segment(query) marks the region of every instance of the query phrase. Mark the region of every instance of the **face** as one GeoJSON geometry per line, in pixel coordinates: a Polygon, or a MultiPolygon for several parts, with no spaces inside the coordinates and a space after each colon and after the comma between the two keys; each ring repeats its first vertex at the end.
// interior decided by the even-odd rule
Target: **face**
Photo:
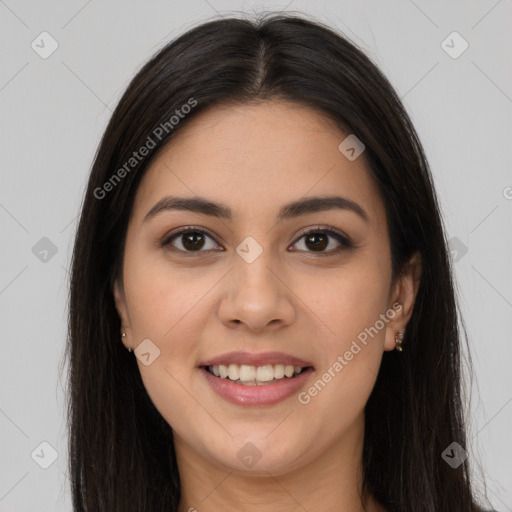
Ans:
{"type": "Polygon", "coordinates": [[[252,105],[215,107],[193,118],[154,160],[138,188],[127,233],[122,275],[113,292],[126,336],[123,343],[136,350],[138,368],[152,402],[173,429],[178,457],[185,452],[224,469],[278,475],[315,462],[361,432],[364,407],[375,382],[384,349],[393,350],[396,331],[404,331],[416,290],[408,276],[392,284],[389,237],[383,202],[368,170],[363,154],[351,162],[337,147],[348,136],[322,115],[302,105],[273,101],[252,105]],[[201,199],[221,206],[184,203],[172,203],[171,199],[201,199]],[[313,198],[333,198],[330,202],[307,203],[313,198]],[[291,377],[281,375],[287,371],[298,375],[291,377]]]}

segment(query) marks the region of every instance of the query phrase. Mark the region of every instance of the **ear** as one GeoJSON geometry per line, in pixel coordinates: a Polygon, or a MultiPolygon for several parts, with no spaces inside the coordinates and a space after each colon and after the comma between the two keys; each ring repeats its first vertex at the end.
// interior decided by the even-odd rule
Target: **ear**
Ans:
{"type": "Polygon", "coordinates": [[[386,326],[384,350],[389,351],[394,350],[396,346],[395,337],[398,332],[404,333],[408,322],[412,314],[413,309],[417,293],[421,279],[422,267],[421,256],[419,252],[415,252],[405,265],[401,274],[397,277],[390,295],[390,299],[389,308],[396,313],[386,326]]]}
{"type": "Polygon", "coordinates": [[[132,347],[129,346],[130,334],[130,324],[128,310],[123,286],[117,278],[113,285],[113,293],[115,302],[115,306],[118,314],[120,318],[121,326],[121,330],[120,337],[123,332],[127,335],[121,340],[127,349],[132,347]]]}

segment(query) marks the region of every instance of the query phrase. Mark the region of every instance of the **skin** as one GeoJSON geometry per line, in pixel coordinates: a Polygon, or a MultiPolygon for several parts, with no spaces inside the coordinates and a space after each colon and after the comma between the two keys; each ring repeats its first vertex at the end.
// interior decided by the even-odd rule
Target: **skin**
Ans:
{"type": "MultiPolygon", "coordinates": [[[[182,487],[180,512],[242,510],[250,512],[312,510],[356,512],[364,510],[360,497],[364,407],[374,385],[384,350],[395,349],[395,334],[406,330],[419,284],[420,262],[417,254],[401,278],[391,282],[391,257],[384,205],[362,155],[351,162],[337,149],[346,136],[332,121],[308,107],[288,102],[269,101],[258,104],[214,107],[191,119],[152,163],[138,188],[127,233],[122,276],[113,289],[125,336],[122,343],[133,349],[147,337],[160,349],[160,355],[147,367],[137,358],[142,380],[155,406],[172,427],[182,487]],[[397,301],[402,307],[354,358],[306,405],[299,403],[296,394],[273,406],[243,407],[226,402],[213,391],[198,368],[200,362],[236,349],[256,352],[281,351],[311,362],[315,370],[304,387],[305,391],[348,349],[359,333],[371,326],[397,301]],[[368,215],[368,223],[350,210],[331,209],[277,222],[276,215],[282,205],[309,196],[328,196],[335,192],[359,204],[368,215]],[[144,222],[145,214],[166,195],[193,197],[202,196],[230,207],[235,214],[231,221],[187,211],[164,211],[144,222]],[[316,227],[340,229],[355,245],[323,256],[305,241],[304,233],[316,227]],[[201,249],[187,253],[181,236],[165,247],[161,243],[168,234],[192,224],[209,232],[201,249]],[[261,245],[263,253],[250,265],[236,253],[236,247],[249,235],[261,245]],[[246,467],[236,454],[248,441],[254,444],[263,456],[252,468],[246,467]]],[[[329,237],[324,254],[341,246],[337,239],[329,237]]],[[[367,511],[386,510],[371,499],[367,511]]]]}

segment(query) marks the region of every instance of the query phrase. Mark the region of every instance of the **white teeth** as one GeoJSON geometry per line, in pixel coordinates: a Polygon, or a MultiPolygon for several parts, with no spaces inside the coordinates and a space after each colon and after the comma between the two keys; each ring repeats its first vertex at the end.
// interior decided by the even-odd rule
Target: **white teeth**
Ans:
{"type": "Polygon", "coordinates": [[[278,364],[274,365],[264,365],[259,367],[247,365],[239,365],[235,364],[225,365],[221,365],[208,366],[207,369],[217,377],[224,378],[244,384],[249,385],[261,385],[276,380],[283,379],[284,377],[291,378],[298,375],[302,372],[303,368],[298,366],[278,364]]]}
{"type": "Polygon", "coordinates": [[[234,364],[230,364],[228,368],[228,376],[230,380],[238,380],[239,376],[239,366],[234,364]]]}
{"type": "Polygon", "coordinates": [[[280,364],[278,364],[274,366],[274,377],[275,379],[279,379],[283,378],[285,374],[285,370],[284,365],[280,364]]]}
{"type": "Polygon", "coordinates": [[[224,365],[220,365],[218,366],[219,370],[219,374],[221,378],[226,378],[228,375],[228,367],[224,365]]]}
{"type": "Polygon", "coordinates": [[[261,382],[266,382],[270,381],[274,379],[274,370],[272,366],[271,365],[267,365],[265,366],[261,366],[257,368],[256,375],[256,380],[260,381],[261,382]]]}
{"type": "Polygon", "coordinates": [[[239,371],[239,379],[242,381],[254,381],[256,378],[256,366],[241,365],[239,371]]]}

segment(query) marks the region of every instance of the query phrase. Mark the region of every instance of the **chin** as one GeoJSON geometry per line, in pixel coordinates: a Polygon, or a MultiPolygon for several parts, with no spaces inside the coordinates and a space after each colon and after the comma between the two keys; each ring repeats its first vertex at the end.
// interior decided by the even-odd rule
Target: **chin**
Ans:
{"type": "MultiPolygon", "coordinates": [[[[268,478],[269,473],[274,476],[282,475],[299,468],[301,464],[299,460],[304,456],[297,451],[303,447],[303,444],[299,442],[295,443],[291,442],[288,436],[289,444],[284,444],[281,442],[275,442],[270,435],[267,439],[263,438],[253,441],[247,440],[235,442],[232,447],[228,447],[220,453],[210,454],[217,462],[217,463],[229,471],[234,471],[239,474],[245,474],[249,476],[267,476],[268,478]]],[[[265,435],[268,435],[268,429],[265,435]]]]}

